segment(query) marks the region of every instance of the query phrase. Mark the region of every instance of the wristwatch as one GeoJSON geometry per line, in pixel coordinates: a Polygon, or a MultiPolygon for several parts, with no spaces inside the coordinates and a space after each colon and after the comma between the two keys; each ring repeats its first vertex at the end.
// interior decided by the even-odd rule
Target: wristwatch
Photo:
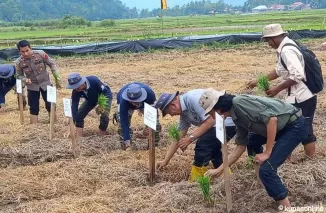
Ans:
{"type": "Polygon", "coordinates": [[[195,136],[191,135],[189,136],[191,137],[189,137],[192,143],[193,142],[196,140],[195,136]]]}

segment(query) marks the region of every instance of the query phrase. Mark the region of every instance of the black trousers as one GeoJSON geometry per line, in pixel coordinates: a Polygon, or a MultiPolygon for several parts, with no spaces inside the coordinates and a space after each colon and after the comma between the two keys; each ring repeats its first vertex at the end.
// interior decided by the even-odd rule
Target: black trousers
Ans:
{"type": "Polygon", "coordinates": [[[41,87],[39,91],[27,90],[28,94],[28,103],[30,107],[30,114],[33,115],[39,115],[39,109],[40,101],[39,103],[40,98],[40,94],[41,94],[44,101],[45,105],[47,111],[50,112],[51,104],[51,103],[47,101],[47,91],[46,93],[41,87]]]}
{"type": "Polygon", "coordinates": [[[313,126],[313,121],[316,108],[317,104],[317,97],[316,95],[311,98],[303,102],[299,103],[295,103],[294,106],[302,109],[302,113],[306,120],[306,125],[308,125],[308,136],[307,140],[303,141],[302,144],[305,145],[316,141],[316,136],[314,135],[313,126]]]}
{"type": "MultiPolygon", "coordinates": [[[[93,110],[96,106],[96,104],[94,105],[88,103],[88,101],[84,101],[82,105],[79,108],[76,117],[75,125],[79,128],[84,128],[84,120],[91,110],[93,110]]],[[[100,118],[100,122],[99,129],[103,131],[107,130],[109,123],[109,113],[110,112],[101,114],[100,118]]],[[[109,101],[109,106],[111,106],[112,99],[110,100],[109,101]]]]}
{"type": "MultiPolygon", "coordinates": [[[[221,148],[221,143],[216,137],[216,129],[217,128],[213,127],[205,133],[197,140],[195,148],[195,154],[193,166],[194,165],[198,167],[208,166],[210,160],[211,161],[212,161],[214,168],[216,168],[220,166],[223,162],[223,158],[221,148]]],[[[234,126],[226,126],[226,130],[227,140],[228,141],[233,138],[233,137],[236,133],[236,127],[234,126]]]]}

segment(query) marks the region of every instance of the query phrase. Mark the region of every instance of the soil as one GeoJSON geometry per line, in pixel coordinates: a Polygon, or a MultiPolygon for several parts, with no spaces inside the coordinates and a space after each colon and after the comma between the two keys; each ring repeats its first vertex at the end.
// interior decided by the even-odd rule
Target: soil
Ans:
{"type": "MultiPolygon", "coordinates": [[[[57,106],[58,120],[55,124],[55,133],[53,141],[49,141],[49,118],[41,99],[40,124],[28,125],[28,111],[24,112],[26,124],[20,125],[15,94],[11,93],[7,96],[6,112],[1,113],[0,144],[0,212],[77,212],[81,213],[98,212],[226,212],[224,185],[223,178],[214,179],[211,185],[212,198],[215,205],[211,207],[205,203],[197,183],[187,183],[194,153],[192,144],[185,152],[178,151],[167,167],[157,172],[155,186],[150,186],[148,182],[148,161],[147,138],[141,134],[144,128],[142,117],[135,113],[131,122],[134,133],[132,152],[126,152],[120,149],[120,143],[116,126],[110,121],[107,135],[101,136],[97,135],[99,118],[94,109],[86,119],[84,137],[78,141],[80,154],[77,160],[73,158],[70,139],[65,137],[68,127],[63,112],[62,98],[70,98],[71,91],[62,88],[58,93],[57,106]]],[[[264,45],[250,45],[233,49],[216,49],[206,48],[191,50],[176,50],[148,53],[126,54],[107,54],[84,57],[56,58],[63,83],[71,72],[78,72],[84,75],[95,75],[109,85],[115,95],[124,84],[134,81],[139,81],[149,84],[158,96],[162,93],[179,91],[183,93],[192,89],[205,88],[225,89],[230,93],[237,94],[244,93],[257,94],[257,90],[247,91],[244,86],[246,82],[253,79],[260,73],[267,73],[275,67],[276,55],[274,51],[264,45]]],[[[326,117],[325,110],[326,104],[325,93],[318,95],[318,105],[314,126],[318,138],[316,158],[312,159],[305,159],[302,144],[294,151],[291,161],[287,161],[277,171],[290,191],[289,198],[293,206],[318,205],[326,200],[326,141],[326,129],[322,122],[326,117]]],[[[246,153],[232,168],[231,183],[234,212],[244,213],[255,212],[278,212],[278,205],[267,194],[264,188],[257,183],[254,171],[249,164],[246,153]]],[[[168,117],[160,120],[162,127],[161,141],[156,150],[156,161],[162,160],[170,143],[167,134],[167,125],[177,121],[177,117],[168,117]]],[[[326,51],[316,50],[317,55],[325,71],[326,51]]],[[[116,100],[114,98],[110,118],[116,110],[116,100]]],[[[232,140],[229,146],[229,152],[235,147],[232,140]]],[[[308,45],[315,47],[319,45],[312,42],[308,45]]]]}

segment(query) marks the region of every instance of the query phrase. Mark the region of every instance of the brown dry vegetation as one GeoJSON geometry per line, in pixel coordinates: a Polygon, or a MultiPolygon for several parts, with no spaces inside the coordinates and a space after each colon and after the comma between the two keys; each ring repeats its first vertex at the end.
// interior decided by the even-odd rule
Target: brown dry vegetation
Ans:
{"type": "MultiPolygon", "coordinates": [[[[1,121],[0,134],[0,212],[74,212],[78,213],[103,212],[226,212],[223,178],[215,179],[212,185],[212,197],[215,203],[215,207],[206,206],[197,184],[187,182],[193,155],[193,145],[184,153],[177,153],[165,169],[157,173],[157,183],[152,187],[147,183],[148,163],[147,139],[139,136],[135,140],[136,151],[130,154],[120,150],[120,144],[116,133],[117,129],[110,120],[109,133],[105,136],[97,136],[98,118],[94,111],[87,118],[85,124],[86,136],[79,141],[81,156],[77,159],[73,159],[69,140],[63,136],[67,128],[63,114],[62,97],[70,97],[70,91],[63,89],[59,91],[58,120],[55,126],[55,140],[49,141],[49,119],[43,107],[40,114],[41,123],[37,125],[28,125],[28,111],[25,112],[25,125],[20,126],[15,95],[8,95],[8,106],[5,113],[0,114],[1,121]]],[[[276,57],[272,50],[262,45],[248,45],[240,48],[219,50],[207,48],[191,50],[176,50],[150,53],[128,54],[110,54],[98,56],[63,58],[56,59],[64,81],[70,72],[77,71],[85,75],[93,74],[98,76],[109,85],[115,94],[121,86],[132,81],[141,81],[147,83],[153,87],[158,96],[163,92],[173,92],[177,90],[184,92],[192,89],[212,87],[218,89],[224,89],[232,93],[250,92],[243,90],[243,85],[260,72],[267,72],[274,68],[276,57]]],[[[279,173],[290,191],[290,198],[294,206],[318,205],[326,200],[326,162],[325,158],[326,142],[325,126],[321,122],[326,119],[325,109],[326,107],[325,94],[320,94],[319,99],[315,127],[318,138],[317,156],[315,160],[303,160],[303,150],[301,145],[296,149],[291,162],[287,162],[279,169],[279,173]]],[[[255,181],[254,171],[248,165],[245,153],[240,161],[232,167],[233,173],[231,177],[232,191],[235,212],[277,212],[277,205],[255,181]]],[[[177,119],[169,117],[161,121],[163,126],[162,142],[156,150],[156,160],[162,159],[169,143],[166,131],[167,124],[177,119]]],[[[141,117],[135,114],[131,125],[140,131],[143,127],[141,117]]],[[[326,51],[316,50],[325,71],[326,51]]],[[[309,43],[313,47],[317,47],[319,40],[309,43]]],[[[116,103],[114,98],[114,104],[111,114],[115,111],[116,103]]]]}

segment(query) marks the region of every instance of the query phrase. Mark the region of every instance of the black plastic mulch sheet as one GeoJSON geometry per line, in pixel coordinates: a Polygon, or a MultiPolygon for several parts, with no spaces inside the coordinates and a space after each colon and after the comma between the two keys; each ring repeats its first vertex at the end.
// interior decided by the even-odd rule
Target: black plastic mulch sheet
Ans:
{"type": "MultiPolygon", "coordinates": [[[[234,34],[214,35],[192,36],[177,37],[171,38],[147,40],[129,41],[112,42],[94,43],[81,45],[63,46],[33,46],[33,49],[38,50],[43,50],[50,55],[68,56],[82,54],[95,54],[109,52],[107,53],[120,52],[141,52],[150,49],[157,49],[166,48],[170,49],[177,48],[190,47],[196,44],[209,44],[214,42],[236,44],[255,42],[260,42],[262,33],[246,33],[244,34],[234,34]]],[[[296,40],[307,38],[321,38],[326,37],[326,31],[312,30],[300,30],[298,31],[289,31],[289,37],[296,40]]],[[[8,49],[4,49],[0,50],[0,60],[13,60],[19,57],[19,53],[16,48],[12,48],[8,49]]]]}

